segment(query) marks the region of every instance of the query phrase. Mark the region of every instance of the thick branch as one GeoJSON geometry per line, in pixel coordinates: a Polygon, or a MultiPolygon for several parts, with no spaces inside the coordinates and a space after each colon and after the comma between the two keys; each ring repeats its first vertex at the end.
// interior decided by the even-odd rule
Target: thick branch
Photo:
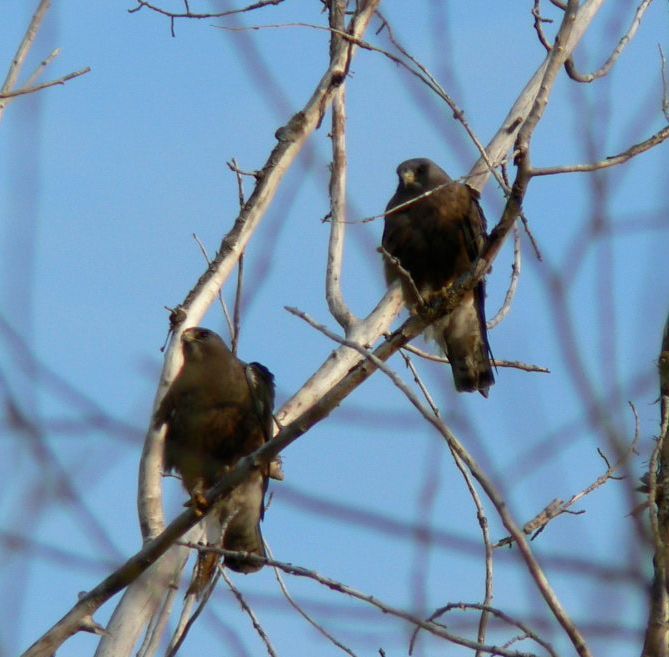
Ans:
{"type": "MultiPolygon", "coordinates": [[[[215,299],[263,217],[274,197],[282,178],[312,132],[319,127],[326,109],[331,102],[338,85],[345,77],[354,45],[338,51],[305,107],[291,118],[288,124],[278,130],[276,136],[278,141],[262,170],[258,174],[258,183],[231,230],[224,239],[213,261],[179,308],[181,320],[170,341],[154,406],[156,408],[181,365],[181,356],[178,348],[180,335],[185,328],[198,324],[215,299]]],[[[148,433],[143,458],[147,461],[140,466],[140,488],[138,501],[142,531],[145,538],[157,535],[164,527],[160,488],[160,469],[154,466],[162,454],[162,437],[151,428],[148,433]]],[[[349,30],[357,39],[363,34],[372,17],[379,0],[371,0],[353,19],[349,30]]]]}
{"type": "MultiPolygon", "coordinates": [[[[277,141],[264,166],[256,175],[256,186],[230,231],[223,240],[218,252],[201,278],[179,308],[173,314],[174,330],[167,352],[154,405],[157,407],[181,365],[179,341],[182,330],[199,323],[231,273],[273,199],[284,175],[310,136],[320,125],[324,115],[339,85],[345,77],[355,48],[354,44],[348,43],[333,55],[327,69],[305,107],[276,133],[277,141]]],[[[164,435],[164,429],[151,426],[146,437],[140,468],[138,502],[141,529],[145,540],[150,542],[164,529],[164,515],[162,505],[161,470],[164,435]]],[[[351,20],[347,30],[353,37],[360,38],[364,33],[380,0],[369,0],[351,20]]],[[[99,647],[109,654],[128,655],[138,636],[124,633],[102,641],[99,647]]],[[[157,588],[165,576],[157,563],[155,575],[157,588]]],[[[375,320],[369,323],[376,331],[380,327],[375,320]]],[[[391,321],[390,316],[380,330],[384,330],[391,321]]],[[[148,606],[141,611],[150,616],[151,611],[148,606]]],[[[70,630],[77,628],[70,624],[70,630]]]]}
{"type": "Polygon", "coordinates": [[[667,586],[667,576],[669,560],[669,371],[669,315],[665,324],[659,359],[659,381],[661,414],[659,439],[651,460],[648,474],[650,511],[654,542],[654,575],[651,590],[651,600],[642,657],[666,657],[669,653],[669,592],[667,586]]]}

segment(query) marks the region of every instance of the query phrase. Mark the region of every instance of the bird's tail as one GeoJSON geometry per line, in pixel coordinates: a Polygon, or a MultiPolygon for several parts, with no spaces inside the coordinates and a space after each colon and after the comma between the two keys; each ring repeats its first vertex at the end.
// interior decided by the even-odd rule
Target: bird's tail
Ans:
{"type": "Polygon", "coordinates": [[[200,598],[213,578],[216,569],[220,560],[220,555],[213,552],[208,552],[204,551],[199,553],[194,575],[187,591],[187,595],[194,594],[200,598]]]}
{"type": "MultiPolygon", "coordinates": [[[[266,555],[260,525],[264,510],[264,493],[266,485],[266,474],[254,472],[247,480],[236,488],[209,513],[204,520],[207,546],[237,551],[264,558],[266,555]]],[[[187,593],[194,593],[199,599],[209,585],[221,559],[219,552],[203,550],[199,552],[193,577],[187,593]]],[[[234,571],[244,573],[251,573],[260,570],[263,564],[241,556],[237,557],[225,556],[224,565],[234,571]]]]}
{"type": "MultiPolygon", "coordinates": [[[[266,557],[260,525],[264,510],[264,493],[266,486],[266,475],[256,470],[246,481],[236,488],[233,492],[224,502],[227,508],[223,512],[229,517],[224,532],[223,547],[228,550],[241,551],[262,558],[266,557]]],[[[232,570],[243,573],[251,573],[260,570],[263,564],[243,557],[225,556],[225,565],[232,570]]]]}
{"type": "Polygon", "coordinates": [[[479,392],[487,398],[489,389],[495,381],[490,358],[490,351],[485,324],[485,318],[480,316],[474,296],[469,299],[465,298],[462,303],[450,313],[433,324],[428,330],[428,336],[435,340],[450,361],[455,387],[460,392],[479,392]]]}
{"type": "MultiPolygon", "coordinates": [[[[214,576],[217,567],[221,559],[221,554],[214,551],[202,550],[198,552],[198,556],[193,575],[187,594],[195,594],[199,599],[207,588],[214,576]]],[[[204,538],[206,547],[216,549],[221,548],[224,527],[221,521],[220,501],[216,506],[203,520],[205,534],[204,538]]]]}

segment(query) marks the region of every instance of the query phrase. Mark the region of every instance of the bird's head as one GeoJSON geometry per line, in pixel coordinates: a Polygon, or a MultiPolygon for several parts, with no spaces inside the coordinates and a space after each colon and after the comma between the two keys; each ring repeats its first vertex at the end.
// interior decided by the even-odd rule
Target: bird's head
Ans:
{"type": "Polygon", "coordinates": [[[181,341],[185,358],[190,359],[204,359],[222,350],[227,352],[228,348],[218,334],[208,329],[200,327],[191,327],[184,330],[181,336],[181,341]]]}
{"type": "Polygon", "coordinates": [[[429,159],[425,158],[417,158],[403,161],[397,168],[397,172],[399,179],[399,188],[408,191],[416,193],[423,193],[438,186],[451,181],[450,176],[437,165],[429,159]]]}

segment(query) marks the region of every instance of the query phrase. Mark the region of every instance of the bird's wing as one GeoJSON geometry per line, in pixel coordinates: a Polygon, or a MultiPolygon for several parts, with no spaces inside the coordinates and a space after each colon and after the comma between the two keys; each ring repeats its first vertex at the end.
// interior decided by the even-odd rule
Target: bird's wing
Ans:
{"type": "Polygon", "coordinates": [[[255,412],[264,430],[266,441],[271,439],[273,432],[273,411],[275,399],[275,388],[274,377],[268,368],[257,362],[253,362],[246,365],[245,370],[246,379],[250,389],[255,412]]]}
{"type": "Polygon", "coordinates": [[[465,219],[462,223],[464,234],[464,242],[471,262],[474,262],[480,255],[484,246],[487,235],[487,225],[485,217],[479,202],[480,195],[477,191],[467,185],[466,188],[470,195],[471,202],[469,211],[465,219]]]}

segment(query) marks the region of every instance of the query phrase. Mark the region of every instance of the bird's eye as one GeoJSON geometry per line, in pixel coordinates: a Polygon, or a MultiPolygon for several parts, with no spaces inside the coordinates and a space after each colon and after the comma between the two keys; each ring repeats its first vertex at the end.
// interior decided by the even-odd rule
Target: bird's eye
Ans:
{"type": "Polygon", "coordinates": [[[207,338],[211,333],[212,332],[207,329],[200,329],[197,334],[197,338],[201,340],[203,340],[207,338]]]}

